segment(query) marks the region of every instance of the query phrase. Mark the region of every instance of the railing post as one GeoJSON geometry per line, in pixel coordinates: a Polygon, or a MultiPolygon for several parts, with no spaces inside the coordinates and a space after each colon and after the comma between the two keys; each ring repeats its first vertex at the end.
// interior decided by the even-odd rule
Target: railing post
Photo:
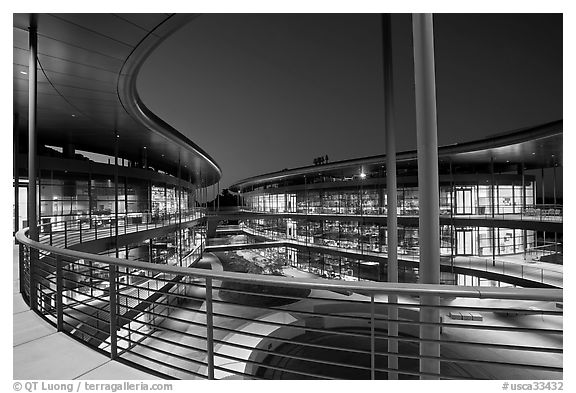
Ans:
{"type": "Polygon", "coordinates": [[[375,380],[375,320],[374,316],[375,312],[374,298],[374,294],[371,294],[370,315],[370,338],[371,360],[371,380],[375,380]]]}
{"type": "Polygon", "coordinates": [[[82,243],[82,222],[83,221],[79,220],[79,242],[82,243]]]}
{"type": "Polygon", "coordinates": [[[19,289],[21,294],[25,294],[25,288],[24,281],[25,283],[24,277],[25,273],[24,268],[24,247],[25,246],[20,243],[18,244],[19,252],[19,289]]]}
{"type": "Polygon", "coordinates": [[[32,310],[38,310],[37,299],[37,290],[35,281],[35,262],[34,262],[39,254],[38,250],[31,247],[28,248],[29,268],[29,305],[32,310]]]}
{"type": "Polygon", "coordinates": [[[67,221],[64,221],[64,236],[65,248],[67,248],[67,221]]]}
{"type": "Polygon", "coordinates": [[[109,303],[110,311],[109,309],[110,317],[109,329],[110,331],[110,358],[114,360],[117,356],[117,314],[116,310],[117,306],[117,302],[116,295],[117,297],[116,279],[117,267],[114,265],[109,265],[109,303]]]}
{"type": "Polygon", "coordinates": [[[57,331],[63,331],[63,275],[62,256],[56,254],[56,300],[57,322],[57,331]]]}
{"type": "Polygon", "coordinates": [[[213,333],[213,313],[212,290],[212,278],[206,278],[206,297],[205,295],[206,303],[206,324],[207,332],[206,336],[207,348],[207,357],[208,379],[213,381],[214,377],[214,372],[213,333]]]}
{"type": "Polygon", "coordinates": [[[52,247],[53,243],[53,224],[54,223],[50,222],[50,229],[49,238],[50,244],[52,247]]]}

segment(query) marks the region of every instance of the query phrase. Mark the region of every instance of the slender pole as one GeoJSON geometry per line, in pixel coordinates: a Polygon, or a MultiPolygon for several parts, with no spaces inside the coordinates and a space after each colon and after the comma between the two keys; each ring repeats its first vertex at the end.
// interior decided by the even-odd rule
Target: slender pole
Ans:
{"type": "MultiPolygon", "coordinates": [[[[397,189],[396,156],[394,121],[392,48],[391,31],[391,14],[382,14],[383,63],[384,69],[384,87],[386,154],[386,178],[387,212],[387,242],[388,246],[387,261],[387,270],[388,282],[398,282],[398,265],[397,254],[398,240],[397,217],[397,189]]],[[[390,321],[388,325],[388,336],[398,336],[398,324],[393,321],[398,320],[398,309],[395,305],[398,300],[397,295],[388,295],[388,316],[390,321]]],[[[398,358],[391,353],[398,353],[398,342],[394,339],[388,339],[388,368],[398,370],[398,358]]],[[[398,379],[398,374],[394,372],[388,372],[388,379],[398,379]]]]}
{"type": "Polygon", "coordinates": [[[63,331],[63,273],[63,269],[62,256],[56,255],[55,259],[56,265],[56,298],[57,320],[57,331],[63,331]]]}
{"type": "MultiPolygon", "coordinates": [[[[109,326],[110,340],[110,358],[114,360],[117,356],[117,286],[116,282],[117,272],[117,266],[113,265],[109,265],[109,306],[110,322],[109,326]]],[[[118,250],[116,247],[116,254],[118,254],[118,250]]]]}
{"type": "MultiPolygon", "coordinates": [[[[419,212],[420,282],[424,284],[439,284],[440,280],[439,216],[439,195],[436,96],[434,54],[433,18],[431,14],[413,14],[414,69],[415,77],[415,88],[419,197],[419,212]]],[[[420,310],[420,321],[427,323],[439,323],[439,296],[422,296],[420,301],[423,306],[420,310]]],[[[426,358],[420,360],[420,372],[440,375],[440,363],[438,359],[426,358]]],[[[420,338],[428,340],[440,340],[440,326],[424,324],[420,328],[420,338]]],[[[420,356],[440,357],[440,347],[437,342],[420,342],[420,356]]],[[[432,375],[421,376],[421,379],[438,379],[432,375]]]]}
{"type": "MultiPolygon", "coordinates": [[[[29,62],[28,66],[29,90],[28,131],[28,177],[29,181],[28,186],[28,205],[27,214],[30,240],[39,241],[37,222],[37,135],[36,124],[37,102],[37,37],[36,16],[32,14],[29,29],[29,62]]],[[[30,283],[30,306],[33,310],[37,308],[37,297],[34,272],[35,262],[38,258],[38,251],[34,248],[30,246],[30,264],[29,271],[30,275],[29,279],[30,283]]]]}
{"type": "Polygon", "coordinates": [[[13,122],[13,159],[14,199],[14,234],[19,231],[19,218],[20,214],[19,207],[19,159],[18,161],[19,153],[19,115],[15,112],[13,122]]]}
{"type": "Polygon", "coordinates": [[[212,290],[212,278],[206,278],[206,297],[205,295],[206,303],[206,325],[207,331],[206,335],[207,351],[207,362],[208,374],[207,376],[209,380],[214,380],[214,351],[213,328],[213,313],[212,290]]]}
{"type": "Polygon", "coordinates": [[[119,231],[118,224],[118,210],[119,206],[118,193],[118,152],[119,136],[116,130],[115,134],[114,143],[115,158],[114,159],[114,186],[115,194],[114,192],[115,200],[114,198],[115,208],[115,231],[114,235],[115,241],[114,239],[115,249],[115,257],[117,258],[119,257],[118,240],[119,231]]]}

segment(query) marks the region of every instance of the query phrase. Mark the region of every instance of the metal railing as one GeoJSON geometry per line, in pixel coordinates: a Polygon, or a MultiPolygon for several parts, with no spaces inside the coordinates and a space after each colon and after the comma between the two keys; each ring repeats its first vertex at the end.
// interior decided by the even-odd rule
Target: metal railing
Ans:
{"type": "MultiPolygon", "coordinates": [[[[45,223],[39,226],[39,238],[40,242],[66,248],[74,244],[115,236],[116,232],[116,219],[114,215],[106,216],[95,216],[83,218],[77,218],[54,222],[45,223]]],[[[117,220],[118,228],[118,235],[122,235],[161,227],[180,223],[184,223],[201,218],[205,216],[204,210],[194,210],[158,215],[153,215],[150,213],[132,213],[119,215],[117,220]]]]}
{"type": "MultiPolygon", "coordinates": [[[[441,255],[441,265],[459,267],[479,271],[517,278],[556,287],[563,287],[563,273],[561,265],[546,264],[546,267],[534,266],[532,258],[521,259],[522,256],[533,252],[528,250],[526,254],[514,254],[519,258],[517,262],[507,262],[497,255],[494,259],[490,257],[458,256],[441,255]]],[[[330,244],[314,242],[314,238],[309,235],[309,241],[299,239],[289,238],[285,233],[281,233],[270,230],[260,230],[241,223],[240,227],[246,234],[259,236],[276,241],[281,241],[283,246],[297,245],[302,246],[313,246],[328,253],[332,252],[349,253],[351,258],[358,258],[362,256],[367,256],[383,258],[387,258],[387,250],[385,246],[382,251],[373,251],[366,247],[357,246],[353,248],[340,247],[330,244]]],[[[399,250],[398,257],[399,261],[408,261],[419,264],[420,258],[419,254],[412,254],[405,250],[399,250]]]]}
{"type": "MultiPolygon", "coordinates": [[[[501,220],[536,221],[544,221],[563,222],[563,205],[532,205],[525,208],[510,206],[510,211],[498,211],[493,214],[489,211],[489,207],[484,208],[476,207],[468,213],[462,212],[461,213],[453,212],[453,218],[460,218],[492,219],[501,220]]],[[[249,207],[242,207],[237,210],[238,212],[288,214],[296,216],[304,216],[327,215],[386,217],[387,213],[387,208],[383,207],[373,207],[361,209],[359,207],[353,208],[334,208],[317,206],[319,207],[308,207],[308,209],[299,207],[293,211],[286,209],[279,209],[269,208],[265,210],[260,210],[249,207]]],[[[418,207],[412,208],[403,208],[399,207],[397,213],[399,217],[418,217],[419,211],[418,207]]],[[[446,217],[451,215],[451,208],[441,207],[440,217],[446,217]]]]}
{"type": "Polygon", "coordinates": [[[494,288],[298,279],[163,265],[119,259],[59,248],[30,240],[25,229],[15,234],[20,246],[21,291],[29,306],[58,329],[97,351],[165,378],[194,379],[244,378],[249,379],[384,379],[388,378],[495,379],[561,379],[563,370],[562,290],[552,289],[494,288]],[[436,322],[420,322],[419,313],[428,307],[437,310],[440,316],[436,322]],[[441,356],[421,356],[418,348],[423,344],[439,346],[441,356]],[[418,365],[423,362],[440,363],[440,374],[421,372],[418,365]],[[420,338],[420,329],[441,329],[440,340],[420,338]],[[425,295],[440,298],[438,306],[421,304],[419,299],[425,295]],[[388,334],[390,326],[397,327],[398,334],[388,334]]]}

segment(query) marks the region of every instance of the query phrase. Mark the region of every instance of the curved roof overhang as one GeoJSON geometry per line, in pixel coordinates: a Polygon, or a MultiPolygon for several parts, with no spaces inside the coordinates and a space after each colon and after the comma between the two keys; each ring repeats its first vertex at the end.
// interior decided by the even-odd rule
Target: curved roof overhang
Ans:
{"type": "MultiPolygon", "coordinates": [[[[443,146],[438,149],[438,153],[440,164],[440,171],[450,163],[455,166],[480,168],[488,166],[492,160],[497,168],[502,171],[521,165],[527,169],[544,168],[562,165],[563,127],[563,121],[559,120],[529,128],[518,130],[496,135],[480,140],[443,146]]],[[[231,190],[236,191],[248,187],[305,176],[329,175],[342,176],[350,176],[360,173],[360,168],[365,171],[371,171],[378,167],[385,167],[386,155],[373,156],[340,161],[318,166],[307,166],[260,175],[240,181],[231,186],[231,190]]],[[[417,150],[397,153],[396,160],[399,168],[417,170],[417,150]]]]}
{"type": "Polygon", "coordinates": [[[28,120],[28,61],[29,56],[28,31],[32,16],[36,18],[38,36],[37,111],[38,140],[40,144],[60,146],[72,145],[76,149],[113,156],[117,132],[119,157],[140,162],[146,153],[148,165],[173,175],[178,175],[178,167],[181,162],[181,177],[195,184],[206,186],[216,183],[221,178],[221,170],[214,160],[199,147],[149,110],[143,103],[136,88],[136,82],[141,66],[152,51],[176,30],[196,17],[191,14],[14,14],[14,77],[14,109],[15,117],[22,141],[26,139],[28,120]]]}

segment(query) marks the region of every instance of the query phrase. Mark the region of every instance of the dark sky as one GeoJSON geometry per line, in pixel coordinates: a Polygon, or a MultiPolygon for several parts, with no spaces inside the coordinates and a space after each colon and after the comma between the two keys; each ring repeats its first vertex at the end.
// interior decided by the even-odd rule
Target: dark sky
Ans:
{"type": "MultiPolygon", "coordinates": [[[[142,69],[138,87],[143,100],[149,108],[208,152],[221,166],[223,173],[221,187],[226,187],[238,180],[273,171],[311,164],[314,157],[327,154],[332,161],[385,153],[380,14],[207,14],[199,17],[173,35],[154,52],[142,69]]],[[[436,59],[439,145],[478,139],[486,136],[562,118],[562,14],[500,14],[437,14],[434,19],[436,59]]],[[[393,15],[394,79],[398,151],[416,148],[414,106],[411,19],[410,15],[393,15]]]]}

